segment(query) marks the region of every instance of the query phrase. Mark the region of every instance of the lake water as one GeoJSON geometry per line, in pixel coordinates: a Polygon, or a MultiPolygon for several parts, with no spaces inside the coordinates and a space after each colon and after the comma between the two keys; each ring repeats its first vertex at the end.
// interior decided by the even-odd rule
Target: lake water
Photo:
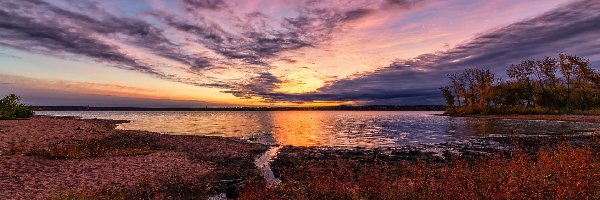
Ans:
{"type": "Polygon", "coordinates": [[[139,130],[144,130],[169,134],[200,135],[232,137],[238,137],[265,143],[285,145],[304,146],[384,147],[421,143],[438,143],[464,139],[469,137],[478,136],[517,134],[535,135],[568,134],[600,130],[600,124],[590,123],[564,122],[533,120],[514,120],[480,119],[457,117],[437,116],[442,112],[374,111],[233,111],[161,112],[121,111],[39,111],[35,114],[63,116],[77,116],[88,118],[131,120],[131,123],[119,124],[118,129],[139,130]]]}

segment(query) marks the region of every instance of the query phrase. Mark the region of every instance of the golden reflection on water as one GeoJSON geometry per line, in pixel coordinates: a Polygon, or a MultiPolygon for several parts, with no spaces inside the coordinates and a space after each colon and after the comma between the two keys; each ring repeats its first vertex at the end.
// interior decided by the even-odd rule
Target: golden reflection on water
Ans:
{"type": "Polygon", "coordinates": [[[363,147],[386,146],[393,146],[394,140],[390,138],[383,138],[375,136],[368,136],[368,134],[356,134],[370,131],[374,134],[373,130],[367,130],[364,123],[360,123],[352,125],[346,124],[340,125],[341,122],[332,120],[336,118],[354,118],[360,122],[359,118],[378,116],[382,112],[371,112],[365,111],[352,113],[335,111],[326,112],[320,111],[286,111],[284,112],[272,112],[270,115],[273,129],[272,132],[273,139],[280,145],[305,146],[359,146],[363,147]],[[331,117],[335,115],[338,117],[331,117]]]}
{"type": "Polygon", "coordinates": [[[290,112],[275,112],[271,114],[271,121],[273,128],[273,137],[278,143],[282,145],[305,146],[312,146],[321,143],[330,143],[325,141],[330,141],[334,139],[332,134],[322,134],[326,132],[323,128],[325,126],[323,118],[324,118],[323,113],[307,111],[294,111],[290,112]]]}

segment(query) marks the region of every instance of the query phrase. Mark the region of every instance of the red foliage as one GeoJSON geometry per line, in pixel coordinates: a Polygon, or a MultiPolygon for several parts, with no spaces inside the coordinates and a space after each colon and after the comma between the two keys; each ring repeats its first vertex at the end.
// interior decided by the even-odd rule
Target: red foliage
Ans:
{"type": "Polygon", "coordinates": [[[240,199],[597,199],[600,195],[600,159],[591,149],[584,147],[573,147],[568,144],[561,144],[557,148],[540,150],[535,156],[517,150],[511,157],[493,156],[474,161],[459,160],[449,163],[387,163],[383,162],[367,163],[349,160],[321,161],[299,161],[296,169],[282,169],[281,174],[284,184],[269,188],[262,182],[251,182],[241,194],[240,199]]]}

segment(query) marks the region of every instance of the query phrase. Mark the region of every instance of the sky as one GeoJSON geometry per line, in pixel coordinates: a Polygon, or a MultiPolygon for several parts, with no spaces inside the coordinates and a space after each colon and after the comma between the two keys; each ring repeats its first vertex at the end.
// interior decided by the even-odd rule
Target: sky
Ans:
{"type": "Polygon", "coordinates": [[[470,68],[490,69],[501,78],[509,65],[525,59],[568,53],[588,58],[596,69],[600,63],[600,0],[448,0],[444,1],[422,0],[238,0],[1,0],[0,5],[0,95],[17,93],[27,105],[141,106],[146,107],[295,106],[361,105],[421,105],[444,104],[438,88],[448,82],[446,75],[470,68]]]}

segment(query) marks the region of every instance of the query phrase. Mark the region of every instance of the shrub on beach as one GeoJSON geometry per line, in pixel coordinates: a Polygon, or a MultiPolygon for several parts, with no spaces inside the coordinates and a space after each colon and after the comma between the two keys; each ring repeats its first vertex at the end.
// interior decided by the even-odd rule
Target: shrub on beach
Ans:
{"type": "Polygon", "coordinates": [[[33,116],[34,114],[33,110],[29,107],[24,105],[25,104],[20,103],[20,97],[14,94],[10,94],[1,99],[0,100],[0,119],[10,119],[25,118],[29,118],[33,116]]]}

